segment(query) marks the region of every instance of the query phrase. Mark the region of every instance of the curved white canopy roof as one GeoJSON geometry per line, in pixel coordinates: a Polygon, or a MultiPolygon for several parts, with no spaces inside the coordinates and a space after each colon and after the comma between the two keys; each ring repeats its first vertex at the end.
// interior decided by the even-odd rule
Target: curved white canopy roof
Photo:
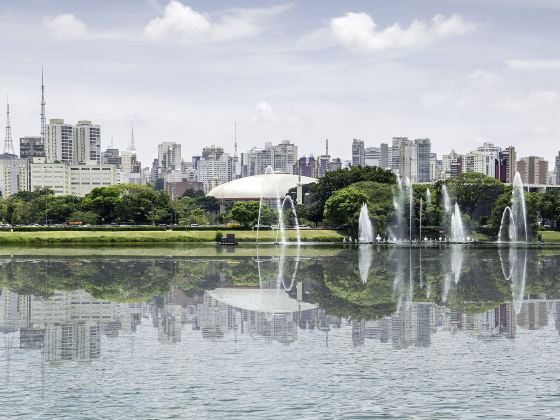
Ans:
{"type": "Polygon", "coordinates": [[[274,313],[291,313],[306,310],[315,309],[317,306],[310,303],[300,302],[290,297],[284,290],[252,288],[218,288],[207,292],[213,299],[236,308],[259,312],[274,313]]]}
{"type": "MultiPolygon", "coordinates": [[[[261,196],[261,191],[263,191],[263,197],[268,199],[285,196],[290,189],[297,186],[298,179],[298,175],[274,173],[272,174],[264,174],[241,178],[220,185],[211,190],[208,195],[218,199],[231,200],[259,200],[261,196]]],[[[302,176],[301,181],[303,185],[317,182],[317,179],[309,177],[302,176]]]]}

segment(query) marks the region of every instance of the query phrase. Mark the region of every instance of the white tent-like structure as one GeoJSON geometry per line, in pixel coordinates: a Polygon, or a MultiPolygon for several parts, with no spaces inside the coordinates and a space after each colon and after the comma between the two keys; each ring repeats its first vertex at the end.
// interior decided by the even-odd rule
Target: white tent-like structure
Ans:
{"type": "MultiPolygon", "coordinates": [[[[291,188],[297,187],[299,175],[280,173],[273,173],[271,174],[265,174],[246,177],[238,179],[219,185],[208,192],[207,196],[212,196],[220,200],[259,200],[262,194],[263,199],[272,199],[285,196],[291,188]]],[[[301,185],[318,182],[316,178],[301,176],[301,185]]]]}
{"type": "Polygon", "coordinates": [[[291,313],[301,311],[309,310],[317,308],[317,306],[306,302],[300,302],[290,297],[284,290],[252,288],[218,288],[207,292],[215,300],[239,309],[259,312],[272,313],[291,313]]]}

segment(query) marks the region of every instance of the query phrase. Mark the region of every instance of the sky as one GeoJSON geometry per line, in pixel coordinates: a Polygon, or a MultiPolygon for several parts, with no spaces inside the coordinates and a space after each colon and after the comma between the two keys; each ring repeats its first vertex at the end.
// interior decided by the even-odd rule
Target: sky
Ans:
{"type": "Polygon", "coordinates": [[[0,0],[0,96],[9,95],[13,138],[40,134],[40,66],[44,66],[47,118],[61,118],[72,123],[85,119],[101,125],[103,150],[114,139],[114,147],[127,148],[133,123],[139,159],[148,167],[157,154],[157,144],[163,141],[181,142],[184,160],[201,153],[202,146],[216,144],[233,153],[235,123],[239,151],[288,139],[298,144],[300,155],[321,154],[328,137],[330,155],[350,159],[352,138],[364,139],[366,146],[376,146],[397,136],[429,137],[438,156],[450,151],[467,152],[488,141],[503,147],[516,145],[519,157],[538,154],[553,162],[560,149],[560,25],[560,0],[478,0],[348,1],[310,0],[295,2],[252,1],[105,0],[0,0]]]}

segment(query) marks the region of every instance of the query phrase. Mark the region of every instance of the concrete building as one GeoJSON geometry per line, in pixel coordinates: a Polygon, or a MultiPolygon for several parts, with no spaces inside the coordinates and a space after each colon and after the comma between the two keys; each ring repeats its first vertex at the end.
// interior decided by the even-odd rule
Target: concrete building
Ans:
{"type": "Polygon", "coordinates": [[[527,156],[519,159],[517,163],[517,170],[520,174],[524,184],[547,184],[548,165],[548,161],[544,160],[544,158],[535,156],[527,156]]]}
{"type": "Polygon", "coordinates": [[[45,149],[46,163],[64,162],[70,164],[74,163],[75,156],[74,133],[74,126],[70,124],[66,124],[63,119],[51,119],[49,123],[46,127],[45,144],[45,149]]]}
{"type": "Polygon", "coordinates": [[[364,141],[357,139],[353,139],[352,146],[352,157],[351,166],[365,166],[365,150],[364,141]]]}
{"type": "Polygon", "coordinates": [[[158,147],[158,152],[159,174],[161,179],[167,171],[174,170],[181,170],[181,164],[182,160],[181,153],[181,145],[177,143],[173,142],[161,142],[158,147]]]}
{"type": "Polygon", "coordinates": [[[74,129],[74,145],[75,149],[74,156],[72,163],[83,163],[94,162],[100,165],[101,161],[101,130],[99,125],[92,124],[91,121],[83,120],[78,122],[74,129]]]}
{"type": "Polygon", "coordinates": [[[364,149],[364,166],[371,166],[380,167],[381,165],[381,149],[378,147],[368,147],[364,149]]]}
{"type": "Polygon", "coordinates": [[[517,168],[516,166],[517,158],[515,147],[510,146],[502,151],[500,151],[497,165],[497,169],[496,178],[505,183],[512,183],[514,179],[517,168]]]}
{"type": "Polygon", "coordinates": [[[298,151],[297,146],[288,140],[285,140],[277,145],[272,145],[272,143],[266,143],[264,148],[260,148],[254,147],[246,153],[241,154],[240,165],[240,172],[242,177],[264,174],[269,166],[276,172],[287,173],[293,173],[293,169],[298,159],[298,151]]]}
{"type": "Polygon", "coordinates": [[[555,158],[555,181],[556,185],[560,185],[560,152],[558,152],[558,154],[555,158]]]}
{"type": "Polygon", "coordinates": [[[431,142],[429,138],[423,138],[419,139],[414,139],[414,155],[416,164],[414,165],[416,170],[412,172],[412,179],[417,182],[429,182],[433,179],[432,177],[432,173],[430,169],[431,157],[431,142]]]}
{"type": "Polygon", "coordinates": [[[43,143],[41,137],[21,137],[20,140],[20,158],[25,159],[31,159],[34,157],[45,157],[45,148],[43,143]]]}
{"type": "Polygon", "coordinates": [[[34,158],[30,166],[30,190],[35,191],[36,189],[49,188],[53,191],[55,195],[65,195],[70,193],[70,188],[69,165],[63,162],[57,163],[47,163],[45,158],[34,158]]]}
{"type": "Polygon", "coordinates": [[[52,189],[55,195],[62,195],[71,194],[79,196],[84,196],[90,192],[94,188],[116,184],[116,167],[112,165],[89,165],[85,164],[75,165],[69,165],[65,163],[47,163],[44,158],[35,158],[30,165],[30,190],[33,191],[40,188],[47,188],[52,189]]]}
{"type": "Polygon", "coordinates": [[[4,197],[8,197],[21,191],[28,191],[30,187],[29,180],[29,159],[0,159],[0,194],[4,197]]]}
{"type": "Polygon", "coordinates": [[[388,169],[390,168],[389,155],[389,145],[386,143],[381,143],[380,148],[380,167],[384,169],[388,169]]]}
{"type": "Polygon", "coordinates": [[[391,154],[391,169],[395,172],[400,174],[403,179],[409,178],[410,179],[412,175],[412,168],[413,142],[406,137],[395,137],[392,139],[391,154]]]}
{"type": "Polygon", "coordinates": [[[493,151],[480,151],[476,150],[468,153],[462,156],[462,173],[468,173],[472,172],[481,173],[487,176],[494,178],[496,177],[496,170],[497,154],[493,151]]]}
{"type": "Polygon", "coordinates": [[[101,158],[101,164],[107,164],[111,165],[120,166],[121,162],[120,157],[120,152],[118,148],[108,148],[102,153],[101,158]]]}

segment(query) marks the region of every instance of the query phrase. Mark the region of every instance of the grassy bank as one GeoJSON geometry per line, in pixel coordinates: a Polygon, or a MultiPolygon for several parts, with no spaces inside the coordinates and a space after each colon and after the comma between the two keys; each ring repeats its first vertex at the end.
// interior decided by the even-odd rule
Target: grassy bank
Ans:
{"type": "Polygon", "coordinates": [[[538,233],[542,234],[543,241],[548,242],[560,242],[560,231],[542,231],[538,233]]]}
{"type": "MultiPolygon", "coordinates": [[[[214,242],[217,231],[116,231],[112,232],[100,231],[43,231],[41,232],[0,232],[0,244],[53,243],[161,243],[186,242],[214,242]]],[[[338,232],[330,230],[302,230],[300,233],[302,242],[340,242],[343,238],[338,232]]],[[[256,240],[256,231],[229,231],[226,233],[234,233],[239,242],[251,242],[256,240]]],[[[268,242],[274,242],[277,235],[275,231],[261,231],[259,235],[259,241],[268,242]]],[[[286,231],[287,240],[296,241],[296,231],[286,231]]]]}

